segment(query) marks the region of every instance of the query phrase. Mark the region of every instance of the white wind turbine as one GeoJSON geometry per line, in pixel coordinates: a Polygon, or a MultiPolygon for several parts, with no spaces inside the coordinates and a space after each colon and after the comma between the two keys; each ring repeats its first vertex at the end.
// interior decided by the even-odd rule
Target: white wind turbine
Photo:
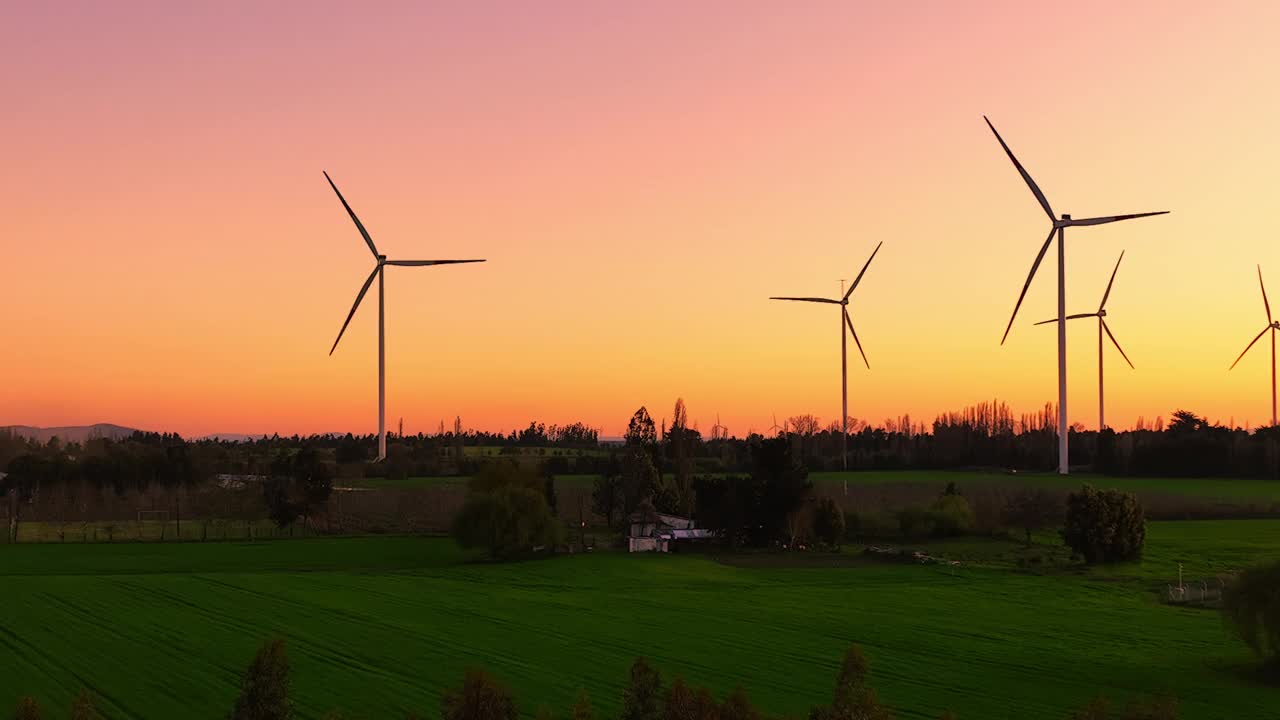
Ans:
{"type": "Polygon", "coordinates": [[[1056,217],[1047,199],[988,119],[983,117],[989,127],[1052,223],[1051,229],[1033,263],[1001,341],[1003,345],[1031,282],[1050,245],[1057,235],[1058,287],[1058,333],[1059,419],[1058,424],[1059,446],[1059,474],[1068,474],[1068,423],[1066,385],[1065,266],[1064,230],[1069,227],[1100,225],[1125,220],[1164,214],[1169,211],[1165,211],[1076,219],[1067,214],[1056,217]]]}
{"type": "Polygon", "coordinates": [[[847,393],[847,341],[846,328],[853,337],[866,366],[869,370],[869,363],[854,329],[847,307],[851,296],[883,243],[881,242],[876,247],[853,282],[840,299],[809,297],[769,297],[774,300],[809,302],[840,305],[841,311],[840,331],[841,341],[842,432],[841,442],[842,460],[842,468],[847,470],[847,446],[848,424],[847,393]]]}
{"type": "Polygon", "coordinates": [[[370,235],[326,172],[326,179],[337,195],[368,246],[375,259],[375,266],[359,291],[352,307],[330,351],[332,355],[359,305],[376,277],[379,285],[378,298],[379,305],[378,326],[378,421],[379,431],[378,460],[384,460],[386,455],[385,396],[385,343],[384,320],[384,270],[386,265],[401,266],[424,266],[484,262],[479,259],[457,260],[388,260],[386,256],[379,253],[370,235]]]}
{"type": "MultiPolygon", "coordinates": [[[[1122,251],[1108,283],[1098,310],[1093,313],[1085,313],[1066,316],[1066,320],[1097,317],[1098,323],[1099,422],[1098,427],[1100,431],[1106,427],[1104,408],[1104,332],[1131,368],[1135,367],[1115,338],[1105,320],[1107,313],[1105,308],[1121,261],[1124,255],[1122,251]]],[[[1036,323],[1037,326],[1059,322],[1056,318],[1036,323]]]]}
{"type": "Polygon", "coordinates": [[[1233,363],[1230,369],[1235,367],[1243,357],[1264,334],[1271,331],[1271,358],[1272,422],[1273,427],[1277,425],[1276,356],[1276,331],[1280,330],[1280,321],[1273,320],[1263,282],[1260,267],[1258,265],[1258,276],[1262,295],[1267,316],[1267,325],[1246,347],[1233,363]]]}

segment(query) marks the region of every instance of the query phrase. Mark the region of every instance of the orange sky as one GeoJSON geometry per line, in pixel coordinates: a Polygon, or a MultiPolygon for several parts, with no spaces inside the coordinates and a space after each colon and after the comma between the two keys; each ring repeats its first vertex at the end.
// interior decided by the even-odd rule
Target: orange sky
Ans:
{"type": "MultiPolygon", "coordinates": [[[[326,353],[372,261],[320,172],[328,170],[389,257],[488,257],[486,265],[387,271],[388,418],[417,433],[459,413],[468,427],[506,430],[530,420],[587,422],[615,435],[641,403],[661,418],[680,395],[705,431],[718,413],[735,435],[800,412],[839,416],[837,310],[766,300],[770,294],[831,295],[885,241],[851,308],[873,370],[850,361],[850,415],[875,421],[908,412],[916,418],[997,396],[1026,411],[1056,397],[1054,330],[1030,324],[1054,313],[1054,266],[1047,260],[1003,349],[999,338],[1047,223],[980,117],[989,115],[1059,211],[1080,216],[1167,209],[1174,214],[1068,234],[1068,313],[1094,310],[1117,254],[1127,250],[1109,307],[1111,325],[1138,370],[1108,352],[1108,421],[1119,427],[1186,407],[1223,421],[1258,424],[1269,420],[1268,348],[1260,347],[1229,374],[1230,361],[1265,324],[1253,267],[1260,262],[1280,303],[1280,223],[1271,212],[1280,188],[1278,7],[1262,3],[801,3],[470,3],[424,10],[422,3],[242,4],[179,10],[169,3],[25,4],[0,11],[4,147],[0,423],[55,425],[105,421],[184,433],[374,431],[376,408],[376,295],[369,296],[333,357],[326,353]]],[[[1096,425],[1096,325],[1076,323],[1070,336],[1071,420],[1096,425]]]]}

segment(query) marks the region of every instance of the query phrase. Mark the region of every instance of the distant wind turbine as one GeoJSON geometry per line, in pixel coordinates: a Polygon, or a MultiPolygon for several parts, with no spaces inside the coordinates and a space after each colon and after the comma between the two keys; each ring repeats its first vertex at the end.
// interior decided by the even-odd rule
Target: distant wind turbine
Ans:
{"type": "Polygon", "coordinates": [[[1272,426],[1277,426],[1276,357],[1276,331],[1280,329],[1280,322],[1273,320],[1259,265],[1258,270],[1258,276],[1263,300],[1267,316],[1267,325],[1246,347],[1233,363],[1230,369],[1235,367],[1243,357],[1264,334],[1271,331],[1271,364],[1272,426]]]}
{"type": "MultiPolygon", "coordinates": [[[[1107,427],[1105,423],[1104,402],[1104,343],[1103,338],[1104,332],[1132,369],[1134,365],[1127,356],[1112,333],[1105,319],[1107,315],[1105,307],[1121,261],[1124,255],[1122,251],[1111,276],[1097,312],[1071,315],[1064,318],[1067,320],[1096,317],[1098,321],[1098,362],[1099,384],[1099,431],[1107,427]]],[[[1036,323],[1037,326],[1059,322],[1056,318],[1036,323]]]]}
{"type": "Polygon", "coordinates": [[[1066,367],[1065,258],[1064,232],[1067,227],[1100,225],[1125,220],[1164,214],[1169,211],[1163,211],[1079,219],[1073,219],[1068,213],[1056,218],[1047,199],[988,119],[983,118],[1053,224],[1033,263],[1001,341],[1003,345],[1031,282],[1056,233],[1057,238],[1058,284],[1058,329],[1059,420],[1058,424],[1059,446],[1059,474],[1068,475],[1068,441],[1069,429],[1067,417],[1066,367]]]}
{"type": "Polygon", "coordinates": [[[716,423],[712,428],[712,439],[727,439],[728,435],[727,428],[721,424],[719,414],[717,413],[716,423]]]}
{"type": "Polygon", "coordinates": [[[384,269],[386,265],[401,266],[425,266],[485,262],[481,259],[455,260],[388,260],[385,255],[380,254],[368,232],[327,173],[325,171],[324,175],[359,231],[375,259],[375,266],[359,291],[352,307],[330,351],[332,355],[359,305],[376,277],[379,285],[378,346],[378,420],[379,430],[378,461],[386,458],[385,398],[385,343],[384,320],[384,269]]]}
{"type": "MultiPolygon", "coordinates": [[[[847,307],[851,296],[883,243],[881,241],[876,247],[853,282],[840,299],[835,299],[812,297],[769,297],[774,300],[794,301],[833,304],[839,305],[841,309],[840,335],[841,340],[842,434],[841,438],[842,468],[847,470],[847,446],[848,424],[847,389],[847,336],[845,330],[853,337],[866,366],[869,370],[869,364],[852,323],[847,307]]],[[[845,491],[847,495],[847,480],[845,491]]]]}
{"type": "Polygon", "coordinates": [[[769,430],[772,434],[777,435],[779,431],[783,428],[777,424],[776,419],[776,413],[773,413],[772,417],[773,419],[773,423],[769,430]]]}

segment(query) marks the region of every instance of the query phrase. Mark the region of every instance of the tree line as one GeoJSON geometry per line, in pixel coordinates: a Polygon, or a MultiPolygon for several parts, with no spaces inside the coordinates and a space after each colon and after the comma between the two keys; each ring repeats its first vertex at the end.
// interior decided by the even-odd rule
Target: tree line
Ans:
{"type": "MultiPolygon", "coordinates": [[[[708,688],[690,684],[678,676],[665,683],[661,672],[640,656],[631,664],[621,696],[621,709],[616,720],[791,720],[797,716],[771,716],[754,705],[741,684],[721,699],[708,688]]],[[[296,716],[292,694],[292,668],[284,639],[266,641],[241,677],[240,689],[227,716],[228,720],[293,720],[296,716]]],[[[853,644],[843,656],[829,701],[812,705],[806,713],[807,720],[893,720],[896,716],[892,708],[881,701],[871,682],[870,664],[860,648],[853,644]]],[[[517,720],[521,715],[516,697],[504,683],[484,669],[467,669],[460,685],[443,691],[439,711],[439,720],[517,720]]],[[[1109,700],[1101,695],[1065,717],[1069,720],[1178,720],[1178,703],[1173,697],[1135,698],[1118,714],[1111,714],[1109,700]]],[[[82,690],[71,707],[71,720],[101,720],[94,694],[82,690]]],[[[571,720],[601,720],[585,690],[581,690],[566,716],[571,720]]],[[[14,720],[41,720],[45,717],[38,702],[30,696],[19,699],[14,720]]],[[[534,713],[537,720],[552,720],[558,715],[545,704],[534,713]]],[[[349,716],[339,709],[326,714],[323,720],[344,720],[349,716]]],[[[421,720],[428,716],[412,710],[404,715],[405,720],[421,720]]],[[[939,720],[959,720],[955,713],[944,710],[939,720]]]]}

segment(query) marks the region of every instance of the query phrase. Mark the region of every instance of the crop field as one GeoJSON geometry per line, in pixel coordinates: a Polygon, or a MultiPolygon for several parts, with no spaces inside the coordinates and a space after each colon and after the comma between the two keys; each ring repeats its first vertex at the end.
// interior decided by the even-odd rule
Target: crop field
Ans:
{"type": "Polygon", "coordinates": [[[366,718],[400,718],[408,709],[435,716],[442,688],[457,683],[466,666],[485,665],[512,686],[527,717],[544,702],[563,714],[583,687],[603,718],[616,712],[627,665],[643,654],[664,671],[723,693],[742,683],[764,710],[798,716],[828,697],[841,652],[852,641],[862,644],[872,663],[873,683],[902,718],[935,718],[948,707],[964,718],[1058,718],[1099,691],[1121,700],[1140,693],[1176,692],[1186,718],[1274,719],[1280,692],[1250,679],[1250,658],[1214,612],[1161,605],[1154,589],[1176,575],[1177,562],[1202,575],[1274,557],[1280,545],[1280,520],[1152,523],[1145,562],[1087,572],[1025,573],[982,560],[988,542],[994,558],[1006,544],[977,540],[953,549],[977,559],[958,570],[859,561],[832,567],[743,567],[696,555],[645,556],[599,553],[500,565],[472,562],[444,539],[396,537],[235,542],[0,546],[0,706],[25,693],[39,696],[51,716],[64,715],[70,699],[82,685],[100,694],[107,717],[223,718],[235,695],[239,675],[265,637],[287,638],[295,668],[295,696],[301,717],[317,718],[334,708],[366,718]]]}

